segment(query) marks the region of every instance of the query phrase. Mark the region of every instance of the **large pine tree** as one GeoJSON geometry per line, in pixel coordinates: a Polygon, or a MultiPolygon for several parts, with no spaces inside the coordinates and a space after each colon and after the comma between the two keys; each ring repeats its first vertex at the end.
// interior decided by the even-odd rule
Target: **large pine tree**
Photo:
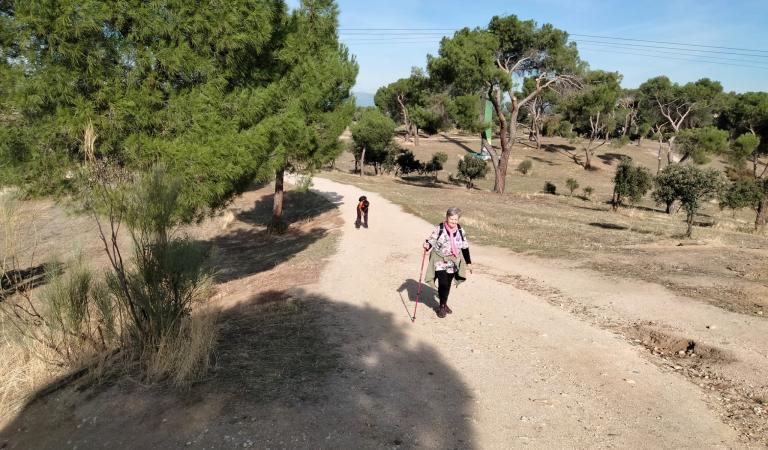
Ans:
{"type": "Polygon", "coordinates": [[[352,113],[349,91],[356,75],[356,67],[336,38],[336,8],[332,1],[308,1],[290,15],[283,0],[231,0],[223,7],[219,1],[203,0],[192,3],[182,0],[89,0],[49,2],[44,0],[8,1],[0,3],[0,153],[0,172],[4,183],[22,184],[32,193],[47,194],[71,190],[71,174],[92,159],[108,159],[131,170],[142,170],[159,161],[186,181],[181,199],[187,217],[222,204],[257,176],[265,178],[287,167],[312,168],[337,152],[337,138],[352,113]]]}

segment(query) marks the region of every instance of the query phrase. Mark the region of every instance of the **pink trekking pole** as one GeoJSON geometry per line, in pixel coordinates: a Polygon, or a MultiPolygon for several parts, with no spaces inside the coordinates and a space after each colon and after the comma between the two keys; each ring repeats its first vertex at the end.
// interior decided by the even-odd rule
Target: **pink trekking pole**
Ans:
{"type": "Polygon", "coordinates": [[[422,283],[421,284],[422,278],[422,274],[424,265],[425,257],[427,253],[427,250],[424,250],[421,261],[421,265],[419,271],[419,278],[416,296],[416,302],[414,307],[414,311],[412,319],[412,322],[415,322],[416,314],[416,310],[418,306],[419,302],[420,294],[422,283]]]}

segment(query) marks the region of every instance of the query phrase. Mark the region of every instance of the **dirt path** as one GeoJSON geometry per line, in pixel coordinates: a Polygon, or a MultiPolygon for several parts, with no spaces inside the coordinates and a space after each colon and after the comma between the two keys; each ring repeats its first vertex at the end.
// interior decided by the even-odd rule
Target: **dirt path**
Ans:
{"type": "Polygon", "coordinates": [[[31,404],[0,432],[0,448],[179,448],[210,449],[257,448],[422,448],[451,449],[564,448],[743,448],[760,446],[759,438],[744,438],[747,433],[766,436],[764,413],[754,395],[768,401],[764,374],[768,373],[768,320],[733,313],[679,297],[654,284],[606,278],[594,272],[571,268],[575,264],[522,257],[497,248],[471,246],[476,274],[451,294],[452,315],[439,320],[430,308],[435,305],[431,288],[424,289],[416,323],[410,321],[418,275],[420,244],[433,227],[374,194],[316,177],[313,185],[339,207],[345,221],[338,233],[335,211],[321,223],[308,221],[281,239],[285,252],[278,266],[260,267],[261,238],[249,221],[253,201],[264,207],[265,198],[246,196],[239,200],[235,223],[213,242],[229,259],[228,280],[221,285],[221,343],[210,379],[184,392],[144,386],[129,378],[81,392],[70,388],[31,404]],[[338,234],[338,250],[323,267],[317,283],[318,261],[294,261],[292,255],[315,242],[329,229],[338,234]],[[364,193],[371,201],[370,228],[354,228],[355,200],[364,193]]]}
{"type": "MultiPolygon", "coordinates": [[[[721,324],[716,334],[738,339],[749,319],[701,305],[683,304],[640,283],[623,283],[558,267],[548,269],[497,249],[472,246],[472,255],[477,267],[474,276],[452,293],[451,304],[456,313],[441,321],[429,307],[434,305],[431,288],[421,294],[424,302],[413,325],[409,319],[416,283],[420,243],[431,230],[431,225],[406,213],[373,193],[365,193],[371,201],[370,229],[355,229],[353,223],[355,200],[362,192],[352,187],[317,178],[314,187],[338,200],[346,220],[339,251],[323,272],[321,282],[310,290],[356,309],[371,310],[393,318],[387,325],[399,328],[403,338],[396,348],[388,348],[371,338],[386,333],[377,321],[367,322],[364,316],[351,315],[347,325],[354,337],[343,344],[348,365],[366,375],[334,387],[358,391],[352,399],[371,417],[385,417],[406,427],[398,441],[411,445],[435,447],[507,448],[529,446],[540,448],[738,448],[746,445],[708,403],[705,391],[674,371],[650,362],[644,349],[608,329],[609,316],[646,319],[668,316],[683,326],[694,326],[704,335],[706,324],[721,324]],[[553,304],[551,296],[566,299],[568,294],[582,296],[596,308],[613,308],[612,314],[578,314],[553,304]],[[400,349],[408,349],[411,357],[391,359],[400,349]],[[420,387],[401,392],[396,391],[409,383],[420,387]],[[440,404],[438,412],[426,405],[440,404]]],[[[349,433],[331,437],[334,446],[359,446],[352,426],[349,433]]],[[[765,357],[765,342],[750,350],[765,357]]],[[[761,325],[753,333],[765,333],[765,323],[756,321],[746,325],[761,325]]]]}

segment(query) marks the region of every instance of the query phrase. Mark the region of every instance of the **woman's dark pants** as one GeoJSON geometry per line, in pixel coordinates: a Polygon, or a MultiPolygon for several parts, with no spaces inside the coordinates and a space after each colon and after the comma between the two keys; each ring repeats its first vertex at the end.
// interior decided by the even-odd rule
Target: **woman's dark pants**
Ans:
{"type": "Polygon", "coordinates": [[[447,304],[448,297],[450,292],[451,286],[455,273],[449,273],[445,270],[435,271],[435,275],[438,282],[438,294],[441,307],[442,306],[447,304]]]}

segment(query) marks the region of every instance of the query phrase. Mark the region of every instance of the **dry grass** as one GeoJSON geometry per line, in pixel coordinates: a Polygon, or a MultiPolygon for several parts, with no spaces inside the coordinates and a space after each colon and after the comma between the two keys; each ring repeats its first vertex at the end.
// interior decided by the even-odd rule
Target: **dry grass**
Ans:
{"type": "Polygon", "coordinates": [[[165,336],[161,339],[157,346],[144,354],[141,358],[145,368],[146,376],[151,383],[169,379],[175,387],[186,387],[199,380],[207,373],[211,363],[211,356],[216,344],[218,335],[217,316],[209,307],[197,311],[189,317],[185,317],[178,333],[165,336]]]}
{"type": "Polygon", "coordinates": [[[21,409],[33,393],[50,382],[58,376],[64,373],[64,370],[43,362],[46,357],[52,357],[49,350],[43,347],[31,348],[30,345],[10,337],[10,331],[0,323],[0,367],[2,367],[3,375],[0,382],[0,411],[4,411],[0,416],[0,426],[16,412],[21,409]]]}
{"type": "MultiPolygon", "coordinates": [[[[0,381],[0,407],[4,411],[16,411],[39,389],[48,386],[63,374],[84,374],[86,383],[132,370],[138,360],[146,371],[143,378],[153,381],[168,379],[176,386],[187,386],[209,369],[211,352],[217,341],[216,315],[197,306],[193,316],[184,318],[180,331],[175,335],[165,337],[149,351],[137,358],[132,355],[133,340],[129,336],[122,306],[91,269],[76,261],[61,274],[49,274],[33,289],[26,288],[0,299],[0,363],[4,373],[0,381]]],[[[37,224],[45,218],[38,214],[41,202],[18,202],[11,193],[3,192],[0,196],[0,251],[2,265],[0,274],[24,271],[45,260],[48,250],[62,244],[54,241],[61,236],[38,232],[37,224]]],[[[199,281],[195,294],[197,304],[201,305],[210,298],[213,291],[213,278],[199,281]]],[[[46,227],[68,229],[74,219],[45,222],[46,227]]],[[[64,215],[55,208],[47,208],[61,219],[64,215]]],[[[93,264],[93,255],[87,255],[93,264]]]]}
{"type": "MultiPolygon", "coordinates": [[[[43,346],[24,340],[6,317],[0,312],[0,365],[4,374],[0,379],[0,410],[9,413],[0,417],[0,423],[11,417],[12,413],[20,409],[32,393],[49,382],[62,372],[62,369],[46,363],[45,360],[53,357],[52,352],[43,346]]],[[[3,191],[0,195],[0,249],[1,254],[0,276],[4,276],[6,272],[20,268],[22,261],[34,259],[35,241],[34,237],[35,221],[33,215],[23,213],[14,191],[3,191]]],[[[0,303],[7,300],[0,297],[0,303]]]]}
{"type": "MultiPolygon", "coordinates": [[[[181,331],[176,335],[163,338],[158,345],[140,356],[127,351],[103,354],[101,358],[86,358],[90,369],[81,382],[88,384],[104,379],[114,379],[126,373],[137,375],[151,384],[171,385],[185,389],[197,381],[213,379],[210,371],[228,377],[248,376],[255,385],[264,386],[264,395],[272,396],[271,387],[282,386],[281,375],[294,372],[297,383],[286,390],[293,391],[302,386],[301,380],[313,379],[329,371],[336,359],[327,357],[325,345],[313,344],[320,334],[318,310],[308,303],[296,301],[255,306],[244,312],[221,318],[221,301],[200,302],[212,296],[214,280],[209,279],[194,306],[192,315],[184,320],[181,331]],[[244,345],[257,356],[246,361],[242,357],[244,345]],[[244,374],[239,367],[245,363],[249,369],[244,374]],[[299,341],[286,340],[286,333],[295,337],[299,341]],[[302,341],[298,354],[295,343],[302,341]]],[[[244,271],[234,284],[223,289],[230,297],[259,295],[259,291],[285,287],[284,283],[294,283],[297,270],[316,275],[325,258],[334,253],[339,235],[330,231],[339,226],[338,211],[324,198],[308,192],[292,192],[287,195],[287,212],[291,226],[287,236],[258,235],[271,215],[269,188],[263,187],[238,198],[222,218],[209,220],[197,226],[184,227],[183,233],[214,244],[211,250],[218,253],[222,262],[242,268],[254,263],[254,254],[265,255],[275,254],[275,260],[244,271]],[[263,277],[256,292],[249,280],[249,276],[263,277]],[[216,240],[230,233],[232,242],[216,240]],[[231,295],[239,284],[243,284],[241,292],[231,295]]],[[[50,364],[58,358],[50,350],[20,337],[9,329],[10,324],[0,314],[0,367],[4,368],[0,383],[0,410],[4,411],[3,419],[10,418],[32,395],[74,369],[50,364]]],[[[32,254],[37,261],[53,248],[61,248],[63,236],[49,231],[77,229],[72,223],[81,223],[80,217],[69,217],[55,206],[39,202],[3,203],[6,219],[3,237],[18,250],[3,250],[3,256],[10,258],[22,253],[26,262],[32,254]],[[22,236],[19,231],[41,230],[35,226],[42,216],[45,229],[42,233],[26,233],[22,236]],[[38,243],[41,250],[35,251],[29,243],[38,243]],[[43,214],[32,214],[41,209],[43,214]]],[[[98,268],[102,250],[97,246],[86,246],[87,256],[98,268]]],[[[42,289],[29,292],[39,301],[42,289]]],[[[312,283],[313,277],[309,276],[300,281],[312,283]]],[[[95,236],[90,228],[81,232],[95,236]]],[[[233,382],[233,389],[240,389],[242,385],[233,382]]]]}

